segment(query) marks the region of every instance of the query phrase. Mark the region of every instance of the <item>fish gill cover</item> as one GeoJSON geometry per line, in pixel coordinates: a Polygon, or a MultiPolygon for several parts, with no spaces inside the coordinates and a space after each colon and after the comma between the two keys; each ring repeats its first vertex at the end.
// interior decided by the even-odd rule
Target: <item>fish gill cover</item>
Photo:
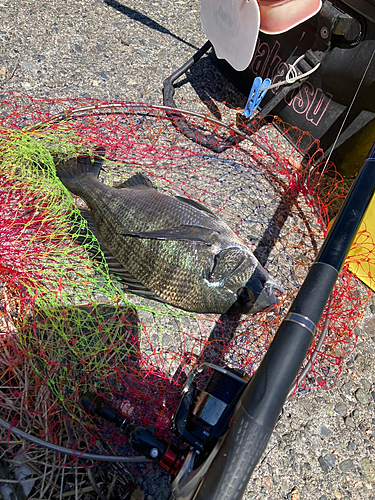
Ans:
{"type": "MultiPolygon", "coordinates": [[[[343,182],[331,165],[323,175],[318,144],[313,159],[305,156],[307,134],[303,134],[305,149],[292,147],[284,138],[301,132],[279,121],[277,130],[271,125],[262,126],[249,140],[239,136],[237,145],[216,154],[189,140],[171,123],[165,110],[156,106],[119,102],[104,102],[90,99],[56,100],[33,98],[17,93],[5,93],[1,95],[0,122],[0,418],[14,426],[52,443],[95,453],[131,455],[124,436],[110,425],[99,424],[88,417],[78,404],[79,395],[90,389],[108,399],[135,423],[143,425],[155,424],[157,436],[171,438],[169,426],[188,372],[198,363],[209,362],[242,369],[250,376],[259,364],[288,308],[321,246],[329,220],[344,196],[343,182]],[[258,259],[286,291],[278,296],[278,305],[255,315],[234,316],[191,313],[128,293],[116,276],[111,275],[94,237],[78,213],[84,202],[68,192],[56,176],[54,160],[71,158],[83,153],[91,154],[99,147],[104,148],[106,159],[100,177],[107,184],[114,185],[139,172],[144,173],[160,191],[196,200],[220,216],[252,250],[258,259]]],[[[333,386],[342,368],[343,359],[356,345],[356,325],[362,316],[368,299],[368,292],[349,271],[346,265],[341,273],[306,360],[310,367],[307,376],[296,388],[296,393],[333,386]],[[316,343],[324,329],[323,345],[316,343]]],[[[12,456],[23,454],[31,464],[40,462],[40,455],[45,453],[45,469],[28,498],[50,498],[55,494],[57,477],[63,466],[76,460],[35,446],[20,443],[18,438],[2,427],[0,433],[12,456]]],[[[144,476],[145,470],[139,465],[130,472],[153,498],[161,498],[160,471],[155,467],[144,476]]],[[[236,133],[213,122],[189,115],[189,121],[198,134],[215,136],[219,142],[236,133]]],[[[115,491],[129,481],[129,474],[119,464],[110,464],[102,469],[102,475],[115,491]]]]}

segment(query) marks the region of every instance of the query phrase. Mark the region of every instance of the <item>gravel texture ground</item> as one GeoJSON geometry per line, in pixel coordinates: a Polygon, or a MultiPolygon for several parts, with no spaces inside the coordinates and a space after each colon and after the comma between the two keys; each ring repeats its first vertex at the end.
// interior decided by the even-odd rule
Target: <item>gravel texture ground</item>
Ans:
{"type": "MultiPolygon", "coordinates": [[[[3,80],[2,90],[24,91],[33,96],[52,97],[73,97],[82,96],[159,103],[162,98],[162,80],[189,58],[206,40],[200,26],[199,0],[122,0],[118,2],[114,0],[0,0],[0,76],[3,80]],[[13,76],[7,81],[16,65],[19,64],[13,76]]],[[[350,356],[335,388],[326,392],[319,390],[288,402],[263,458],[247,488],[245,499],[358,500],[375,499],[375,372],[374,364],[375,338],[375,302],[369,308],[359,334],[358,346],[350,356]]],[[[218,102],[224,101],[243,107],[245,99],[221,75],[206,56],[182,81],[178,94],[188,100],[206,99],[209,94],[218,102]]],[[[202,105],[190,104],[195,109],[202,110],[202,105]]]]}

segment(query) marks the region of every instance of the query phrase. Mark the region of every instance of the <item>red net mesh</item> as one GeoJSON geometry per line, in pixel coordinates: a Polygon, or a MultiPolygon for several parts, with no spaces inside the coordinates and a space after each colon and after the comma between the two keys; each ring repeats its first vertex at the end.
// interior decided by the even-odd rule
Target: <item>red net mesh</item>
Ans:
{"type": "MultiPolygon", "coordinates": [[[[108,399],[136,424],[155,425],[157,435],[171,440],[170,422],[188,373],[197,363],[208,362],[242,369],[250,376],[259,364],[315,257],[324,238],[329,220],[344,196],[343,181],[330,165],[322,176],[322,152],[314,139],[295,128],[281,122],[265,125],[248,137],[207,118],[182,113],[197,138],[211,136],[221,145],[231,138],[233,145],[220,152],[213,152],[186,138],[162,107],[120,102],[112,103],[87,99],[67,100],[34,99],[17,93],[4,93],[1,100],[0,240],[0,375],[1,418],[33,435],[53,443],[81,450],[109,454],[131,454],[124,437],[108,424],[93,422],[78,405],[79,395],[90,389],[108,399]],[[105,183],[113,184],[140,171],[146,173],[161,192],[191,197],[217,213],[253,251],[259,260],[286,291],[279,299],[278,307],[254,315],[238,317],[195,314],[126,293],[116,277],[110,276],[103,258],[91,259],[92,240],[79,241],[78,207],[84,202],[69,195],[56,177],[52,156],[69,157],[102,145],[106,152],[106,163],[101,175],[105,183]],[[307,154],[314,142],[316,147],[312,157],[307,154]],[[294,138],[295,147],[286,139],[294,138]]],[[[345,355],[353,349],[356,341],[356,326],[366,306],[368,293],[346,267],[341,273],[306,360],[307,376],[297,381],[296,392],[304,392],[316,387],[331,388],[340,372],[345,355]]],[[[160,490],[159,472],[153,467],[148,473],[148,491],[160,490]]],[[[3,438],[13,454],[19,450],[7,431],[3,429],[3,438]]],[[[41,489],[52,495],[51,485],[45,477],[41,489]]],[[[59,455],[58,463],[70,463],[72,459],[59,455]]],[[[116,465],[110,464],[105,470],[109,473],[116,465]]],[[[138,475],[146,472],[137,466],[138,475]]]]}

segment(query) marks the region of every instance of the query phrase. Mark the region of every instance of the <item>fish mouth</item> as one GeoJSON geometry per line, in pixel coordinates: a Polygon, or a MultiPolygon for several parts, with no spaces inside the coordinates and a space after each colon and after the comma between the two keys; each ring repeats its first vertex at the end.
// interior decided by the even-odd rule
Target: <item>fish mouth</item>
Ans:
{"type": "Polygon", "coordinates": [[[237,300],[232,305],[226,313],[238,315],[247,314],[253,314],[267,309],[273,306],[278,302],[275,295],[274,290],[284,293],[286,292],[273,279],[269,277],[263,269],[257,268],[244,287],[240,287],[237,291],[237,300]]]}

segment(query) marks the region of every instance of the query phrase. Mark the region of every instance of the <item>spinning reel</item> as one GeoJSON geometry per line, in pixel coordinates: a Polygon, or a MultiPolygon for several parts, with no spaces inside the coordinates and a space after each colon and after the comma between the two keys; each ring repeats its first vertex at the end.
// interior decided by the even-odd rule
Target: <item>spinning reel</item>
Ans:
{"type": "Polygon", "coordinates": [[[154,461],[171,475],[171,500],[190,500],[198,488],[216,453],[220,446],[221,438],[227,431],[239,398],[248,380],[241,371],[223,368],[209,363],[203,363],[192,370],[182,391],[179,405],[172,419],[172,429],[180,439],[181,445],[177,446],[155,437],[155,428],[151,425],[145,428],[136,425],[124,417],[123,413],[108,403],[108,401],[92,392],[85,393],[80,399],[80,403],[84,410],[90,415],[104,419],[116,425],[126,436],[131,447],[135,450],[154,461]]]}

